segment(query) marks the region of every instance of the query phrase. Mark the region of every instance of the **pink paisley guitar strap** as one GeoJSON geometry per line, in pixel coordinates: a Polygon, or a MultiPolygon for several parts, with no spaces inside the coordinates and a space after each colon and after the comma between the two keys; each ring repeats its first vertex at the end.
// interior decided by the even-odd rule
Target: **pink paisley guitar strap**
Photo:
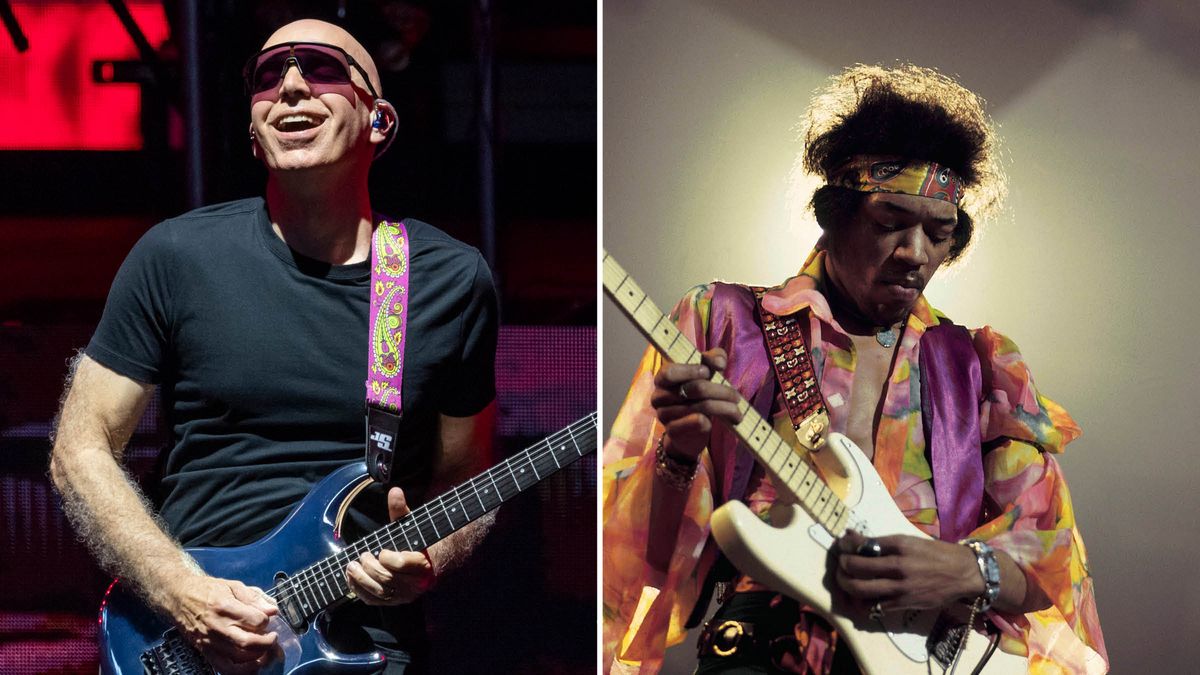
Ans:
{"type": "Polygon", "coordinates": [[[366,381],[367,431],[366,463],[371,476],[376,481],[386,483],[390,478],[402,404],[401,398],[406,322],[411,291],[409,284],[409,243],[404,222],[382,219],[375,229],[371,250],[371,264],[368,372],[366,381]]]}

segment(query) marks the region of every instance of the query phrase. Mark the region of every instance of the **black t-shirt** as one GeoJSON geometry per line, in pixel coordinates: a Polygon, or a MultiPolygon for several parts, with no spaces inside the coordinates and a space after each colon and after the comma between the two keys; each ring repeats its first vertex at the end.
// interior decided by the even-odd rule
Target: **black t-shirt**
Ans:
{"type": "MultiPolygon", "coordinates": [[[[338,267],[303,257],[289,248],[272,230],[263,199],[256,198],[206,207],[156,225],[137,243],[117,274],[100,323],[86,351],[90,358],[131,379],[161,385],[174,442],[165,460],[159,511],[173,534],[186,546],[231,546],[254,542],[276,525],[316,482],[339,466],[364,458],[364,408],[368,350],[369,262],[338,267]]],[[[494,397],[494,356],[497,328],[496,296],[490,272],[478,252],[428,224],[406,219],[410,243],[410,294],[402,391],[403,411],[393,478],[419,504],[428,481],[438,415],[467,416],[480,412],[494,397]]]]}

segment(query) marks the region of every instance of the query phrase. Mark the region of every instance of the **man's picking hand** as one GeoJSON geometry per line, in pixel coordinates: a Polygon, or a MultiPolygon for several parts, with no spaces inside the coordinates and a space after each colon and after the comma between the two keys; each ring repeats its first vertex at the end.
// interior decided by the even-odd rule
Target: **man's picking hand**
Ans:
{"type": "Polygon", "coordinates": [[[984,583],[972,551],[964,546],[946,542],[903,535],[882,536],[874,540],[879,543],[881,556],[862,555],[860,548],[868,539],[857,531],[849,530],[836,542],[837,558],[836,580],[841,589],[867,606],[876,603],[882,611],[943,608],[963,599],[974,599],[984,591],[984,583]]]}
{"type": "Polygon", "coordinates": [[[270,618],[278,613],[275,603],[258,588],[249,587],[238,581],[195,575],[182,580],[179,586],[171,595],[173,602],[171,613],[184,635],[219,672],[230,674],[256,673],[276,655],[277,633],[267,631],[270,618]]]}

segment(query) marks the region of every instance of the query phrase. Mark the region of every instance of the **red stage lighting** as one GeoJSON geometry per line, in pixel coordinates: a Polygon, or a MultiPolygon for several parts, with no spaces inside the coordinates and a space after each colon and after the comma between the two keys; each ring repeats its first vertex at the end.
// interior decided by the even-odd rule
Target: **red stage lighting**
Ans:
{"type": "MultiPolygon", "coordinates": [[[[139,85],[131,83],[100,83],[93,80],[94,62],[107,60],[110,75],[113,61],[137,60],[137,50],[110,6],[104,1],[68,1],[14,0],[13,12],[29,42],[29,49],[19,54],[10,40],[0,38],[0,150],[141,150],[143,142],[139,121],[141,101],[139,85]]],[[[136,0],[127,3],[133,17],[152,45],[159,46],[169,35],[168,23],[160,1],[136,0]]]]}

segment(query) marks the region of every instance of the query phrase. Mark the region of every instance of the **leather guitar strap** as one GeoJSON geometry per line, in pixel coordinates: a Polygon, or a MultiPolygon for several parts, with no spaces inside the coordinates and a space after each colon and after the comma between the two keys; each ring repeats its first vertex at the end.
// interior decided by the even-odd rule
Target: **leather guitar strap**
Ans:
{"type": "Polygon", "coordinates": [[[409,243],[404,223],[381,220],[374,233],[371,250],[371,266],[368,371],[366,382],[366,465],[371,476],[376,482],[387,483],[391,475],[402,404],[401,396],[406,324],[410,296],[409,277],[409,243]]]}
{"type": "MultiPolygon", "coordinates": [[[[968,535],[978,524],[982,508],[984,485],[980,443],[979,403],[982,399],[980,365],[967,330],[945,319],[940,324],[927,330],[921,341],[920,359],[922,418],[929,449],[934,488],[942,540],[957,541],[968,535]]],[[[793,427],[803,444],[805,434],[800,426],[813,415],[826,412],[826,406],[817,384],[807,343],[797,314],[779,317],[764,309],[762,301],[766,288],[753,287],[771,359],[793,427]]]]}
{"type": "Polygon", "coordinates": [[[822,422],[818,428],[802,430],[802,426],[814,419],[827,420],[827,407],[819,388],[808,344],[797,313],[781,317],[772,313],[763,306],[763,297],[767,289],[763,287],[750,287],[754,294],[772,365],[779,383],[792,425],[803,445],[812,449],[810,442],[819,447],[820,443],[810,436],[814,433],[822,436],[827,430],[827,421],[822,422]]]}
{"type": "MultiPolygon", "coordinates": [[[[809,450],[817,450],[822,446],[828,433],[827,405],[819,388],[808,342],[801,323],[799,312],[781,317],[774,314],[763,306],[764,287],[750,287],[754,294],[770,358],[796,438],[809,450]]],[[[839,635],[825,619],[801,603],[796,620],[795,630],[807,633],[810,646],[824,645],[825,649],[812,652],[820,662],[807,662],[809,651],[806,647],[797,656],[808,665],[804,672],[827,672],[838,649],[839,635]]]]}

